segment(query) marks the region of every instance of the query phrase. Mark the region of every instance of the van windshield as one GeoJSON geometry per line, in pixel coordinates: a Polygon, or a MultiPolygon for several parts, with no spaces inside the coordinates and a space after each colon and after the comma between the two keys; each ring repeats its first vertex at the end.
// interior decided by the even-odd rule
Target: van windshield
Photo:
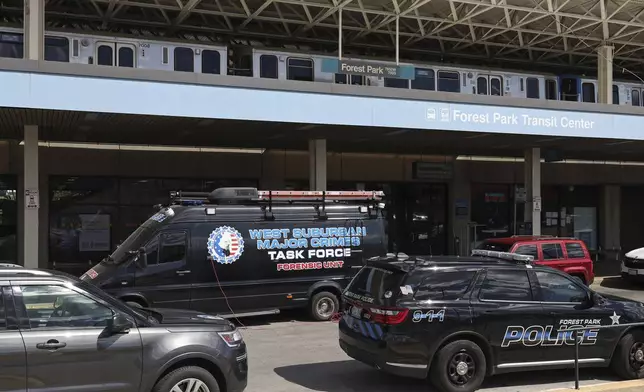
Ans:
{"type": "Polygon", "coordinates": [[[174,217],[175,213],[172,208],[164,208],[152,216],[139,227],[121,244],[115,250],[104,262],[112,264],[121,264],[129,260],[133,251],[135,252],[139,250],[139,248],[148,242],[160,227],[167,225],[170,220],[174,217]]]}

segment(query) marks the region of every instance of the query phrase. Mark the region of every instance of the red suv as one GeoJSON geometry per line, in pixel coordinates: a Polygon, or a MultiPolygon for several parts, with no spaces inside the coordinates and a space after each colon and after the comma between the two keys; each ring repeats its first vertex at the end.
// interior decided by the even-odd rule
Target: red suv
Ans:
{"type": "Polygon", "coordinates": [[[533,256],[536,264],[549,266],[579,278],[585,285],[591,285],[594,280],[594,273],[593,262],[586,246],[584,242],[575,238],[565,238],[541,236],[514,236],[502,238],[493,238],[485,240],[477,248],[481,249],[508,252],[533,256]]]}

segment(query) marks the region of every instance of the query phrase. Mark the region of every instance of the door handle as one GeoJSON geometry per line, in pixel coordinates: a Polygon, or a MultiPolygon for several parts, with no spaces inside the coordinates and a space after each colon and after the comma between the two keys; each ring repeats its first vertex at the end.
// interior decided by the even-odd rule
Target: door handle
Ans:
{"type": "Polygon", "coordinates": [[[191,272],[190,270],[178,270],[180,271],[176,271],[176,274],[180,275],[192,273],[191,272]]]}
{"type": "Polygon", "coordinates": [[[57,340],[53,339],[51,340],[50,340],[45,343],[39,343],[36,345],[37,349],[51,350],[55,350],[66,347],[66,343],[64,342],[58,342],[57,340]]]}

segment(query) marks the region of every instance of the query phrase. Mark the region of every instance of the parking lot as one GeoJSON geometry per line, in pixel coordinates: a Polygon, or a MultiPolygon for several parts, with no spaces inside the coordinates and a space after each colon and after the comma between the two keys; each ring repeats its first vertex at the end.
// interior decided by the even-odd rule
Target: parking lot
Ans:
{"type": "MultiPolygon", "coordinates": [[[[246,327],[243,332],[249,347],[250,375],[248,392],[292,392],[301,391],[342,392],[363,391],[378,392],[404,390],[412,392],[429,391],[428,386],[422,381],[404,379],[382,373],[349,358],[337,345],[337,324],[310,322],[302,312],[290,312],[274,317],[242,320],[246,327]]],[[[570,388],[574,386],[573,370],[519,373],[495,376],[486,381],[481,391],[508,392],[534,392],[560,388],[570,388]]],[[[644,287],[624,285],[618,278],[604,278],[597,281],[593,288],[601,292],[629,297],[644,302],[644,287]]],[[[582,385],[598,384],[618,380],[609,370],[581,370],[582,385]]]]}

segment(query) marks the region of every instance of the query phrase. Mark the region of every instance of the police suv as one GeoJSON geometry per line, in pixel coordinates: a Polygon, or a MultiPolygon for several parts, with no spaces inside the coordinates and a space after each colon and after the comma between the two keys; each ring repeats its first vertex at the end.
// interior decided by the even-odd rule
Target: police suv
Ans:
{"type": "Polygon", "coordinates": [[[340,310],[340,296],[344,288],[370,257],[387,254],[387,241],[381,191],[331,191],[327,192],[277,191],[261,191],[254,188],[220,188],[208,193],[173,192],[170,205],[161,208],[128,237],[109,257],[83,274],[81,280],[95,284],[134,307],[175,307],[232,317],[277,313],[284,308],[308,307],[313,317],[318,320],[327,320],[340,310]]]}
{"type": "Polygon", "coordinates": [[[575,346],[574,328],[591,327],[578,332],[580,367],[610,366],[621,376],[628,379],[644,378],[644,327],[618,326],[644,321],[644,304],[620,298],[597,294],[571,276],[549,267],[534,265],[530,256],[476,249],[471,257],[413,257],[391,255],[375,258],[357,274],[344,292],[347,308],[339,323],[339,344],[350,357],[387,372],[415,378],[428,378],[440,391],[476,391],[486,376],[507,372],[564,368],[574,366],[575,346]],[[613,328],[591,329],[596,326],[617,326],[613,328]]]}

